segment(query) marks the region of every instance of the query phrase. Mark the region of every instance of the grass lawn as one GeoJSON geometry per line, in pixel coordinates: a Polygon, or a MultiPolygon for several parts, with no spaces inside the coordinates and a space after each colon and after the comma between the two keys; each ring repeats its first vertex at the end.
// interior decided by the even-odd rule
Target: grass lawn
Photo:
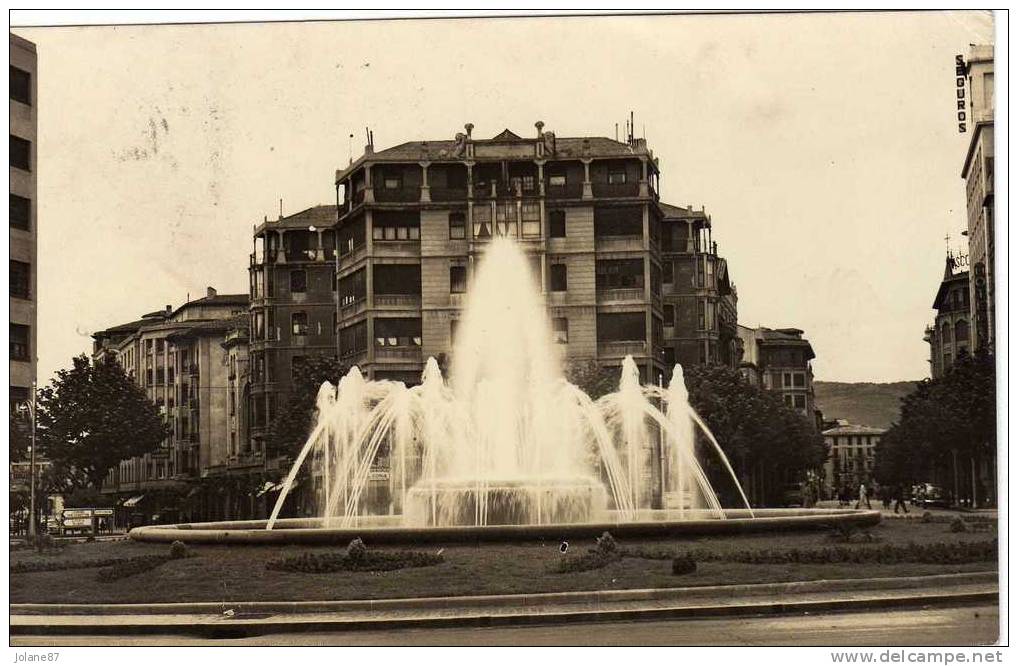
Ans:
{"type": "MultiPolygon", "coordinates": [[[[276,546],[195,546],[196,557],[172,560],[158,568],[111,583],[98,582],[96,568],[10,574],[10,603],[124,603],[206,601],[216,602],[357,599],[668,587],[843,578],[906,576],[996,569],[996,561],[953,565],[919,564],[744,564],[729,562],[701,562],[694,574],[673,577],[670,561],[626,558],[599,570],[571,573],[554,573],[555,564],[562,558],[557,541],[509,544],[445,545],[443,565],[385,572],[292,573],[266,570],[265,561],[283,555],[340,550],[334,547],[276,546]]],[[[761,549],[820,548],[837,544],[823,531],[766,535],[665,539],[618,540],[621,546],[637,548],[706,549],[719,553],[761,549]]],[[[886,544],[982,541],[996,537],[996,531],[951,533],[947,524],[887,519],[870,532],[886,544]]],[[[41,555],[29,550],[11,551],[11,563],[34,560],[65,561],[169,553],[169,544],[145,544],[130,541],[72,544],[58,554],[41,555]]],[[[593,544],[593,540],[569,544],[572,554],[593,544]]],[[[871,544],[838,544],[854,548],[870,548],[871,544]]],[[[435,551],[442,547],[430,544],[420,550],[435,551]]]]}

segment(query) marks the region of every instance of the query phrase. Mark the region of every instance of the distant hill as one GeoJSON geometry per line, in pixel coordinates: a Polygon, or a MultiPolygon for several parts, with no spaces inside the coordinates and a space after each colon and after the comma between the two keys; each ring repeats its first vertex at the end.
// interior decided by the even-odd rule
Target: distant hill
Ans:
{"type": "Polygon", "coordinates": [[[899,418],[900,399],[913,390],[915,382],[908,381],[888,383],[854,383],[814,381],[814,387],[816,404],[822,412],[825,420],[846,419],[852,424],[879,427],[888,427],[899,418]]]}

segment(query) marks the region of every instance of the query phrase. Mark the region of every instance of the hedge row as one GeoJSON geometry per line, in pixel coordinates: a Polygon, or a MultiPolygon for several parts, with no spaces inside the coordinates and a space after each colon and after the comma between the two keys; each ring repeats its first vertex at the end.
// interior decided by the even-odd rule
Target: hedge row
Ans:
{"type": "Polygon", "coordinates": [[[885,544],[868,548],[837,546],[809,549],[794,548],[790,549],[770,549],[748,550],[720,553],[708,550],[695,550],[690,553],[697,561],[724,561],[754,564],[781,564],[792,563],[805,564],[850,563],[857,564],[868,563],[885,564],[908,563],[937,564],[958,564],[996,560],[998,556],[997,539],[986,541],[920,544],[912,543],[901,545],[885,544]]]}
{"type": "Polygon", "coordinates": [[[171,555],[144,555],[121,560],[106,568],[101,569],[97,575],[97,580],[101,582],[112,582],[154,569],[175,558],[171,555]]]}
{"type": "Polygon", "coordinates": [[[444,559],[441,554],[415,551],[385,552],[373,552],[369,551],[352,557],[346,552],[312,553],[301,553],[293,556],[283,557],[268,561],[265,566],[267,570],[307,573],[329,573],[343,571],[383,571],[432,566],[442,563],[444,559]]]}

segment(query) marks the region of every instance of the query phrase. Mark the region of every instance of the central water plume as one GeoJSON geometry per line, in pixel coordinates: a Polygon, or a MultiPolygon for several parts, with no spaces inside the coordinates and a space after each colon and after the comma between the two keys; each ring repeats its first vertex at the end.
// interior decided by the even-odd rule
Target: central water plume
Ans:
{"type": "Polygon", "coordinates": [[[655,510],[677,511],[680,517],[724,517],[723,510],[695,455],[695,428],[702,428],[738,487],[725,455],[688,404],[681,368],[676,366],[669,387],[640,386],[638,367],[630,356],[623,360],[618,391],[595,401],[563,378],[564,345],[555,343],[529,257],[510,239],[497,239],[489,245],[474,275],[453,347],[450,383],[446,382],[436,361],[429,357],[419,386],[408,388],[400,382],[365,380],[356,366],[335,387],[324,383],[319,394],[317,423],[288,475],[267,527],[271,529],[302,467],[307,464],[325,525],[349,527],[378,514],[396,516],[399,524],[421,527],[459,525],[535,524],[641,520],[655,510]]]}

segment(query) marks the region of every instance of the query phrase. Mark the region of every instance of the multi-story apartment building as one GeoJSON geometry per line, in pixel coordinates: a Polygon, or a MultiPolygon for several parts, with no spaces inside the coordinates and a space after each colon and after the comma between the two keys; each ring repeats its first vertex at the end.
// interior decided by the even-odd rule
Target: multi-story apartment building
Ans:
{"type": "Polygon", "coordinates": [[[293,386],[295,362],[306,356],[337,355],[336,334],[337,299],[336,290],[336,246],[335,229],[337,209],[331,205],[314,207],[274,221],[267,220],[254,228],[254,245],[250,260],[250,337],[249,341],[250,411],[250,433],[258,450],[263,450],[267,429],[273,418],[285,404],[293,386]]]}
{"type": "Polygon", "coordinates": [[[748,381],[754,385],[780,393],[786,404],[801,413],[817,425],[819,431],[822,420],[815,406],[812,369],[810,361],[816,357],[809,341],[803,337],[803,331],[795,328],[770,329],[765,327],[753,328],[738,325],[738,335],[742,339],[743,353],[740,368],[748,381]]]}
{"type": "Polygon", "coordinates": [[[944,275],[932,306],[937,311],[934,324],[926,328],[924,339],[930,346],[930,375],[935,379],[943,376],[950,368],[959,355],[970,353],[973,347],[970,328],[970,301],[969,272],[958,269],[956,259],[950,253],[946,260],[944,275]]]}
{"type": "Polygon", "coordinates": [[[964,66],[969,102],[969,125],[971,136],[961,176],[966,182],[966,197],[967,201],[970,280],[970,317],[974,330],[974,348],[992,347],[994,338],[994,282],[995,278],[994,243],[994,61],[992,45],[973,45],[968,61],[964,66]]]}
{"type": "Polygon", "coordinates": [[[876,447],[886,430],[867,426],[853,425],[844,420],[839,420],[835,426],[824,430],[822,434],[828,449],[828,456],[824,466],[823,493],[826,498],[837,497],[840,491],[847,489],[850,497],[855,497],[862,482],[870,485],[875,462],[876,447]]]}
{"type": "Polygon", "coordinates": [[[670,366],[677,362],[686,367],[699,364],[718,363],[737,368],[741,357],[741,341],[737,332],[737,293],[730,279],[726,260],[717,254],[717,243],[711,239],[711,219],[702,208],[698,211],[689,206],[684,208],[659,203],[662,213],[662,277],[665,361],[670,366]]]}
{"type": "Polygon", "coordinates": [[[10,399],[12,403],[29,401],[33,384],[37,378],[37,204],[37,117],[38,109],[37,86],[37,58],[35,44],[11,33],[9,39],[10,74],[9,109],[10,138],[9,159],[9,185],[10,189],[9,234],[10,285],[9,290],[10,399]]]}
{"type": "MultiPolygon", "coordinates": [[[[668,373],[676,351],[666,352],[662,241],[662,225],[668,215],[680,227],[679,210],[659,204],[659,165],[643,139],[631,137],[625,142],[597,137],[559,138],[538,123],[536,136],[526,139],[506,130],[491,139],[475,139],[470,124],[453,140],[413,141],[377,153],[369,143],[364,154],[336,175],[339,216],[335,234],[338,245],[339,349],[340,358],[358,365],[372,377],[417,382],[425,357],[448,359],[472,270],[492,237],[513,236],[530,257],[558,341],[564,345],[564,358],[617,366],[628,353],[634,357],[646,382],[668,373]]],[[[685,339],[673,329],[673,341],[685,339]]]]}
{"type": "Polygon", "coordinates": [[[123,461],[110,472],[103,487],[104,493],[133,495],[125,498],[124,506],[139,513],[139,520],[151,521],[151,515],[160,514],[167,520],[171,510],[182,510],[185,518],[226,516],[226,500],[193,485],[200,479],[225,473],[232,464],[247,464],[252,449],[244,442],[231,438],[229,375],[231,357],[237,354],[226,343],[233,331],[247,327],[249,295],[220,295],[210,287],[205,297],[188,302],[174,310],[170,307],[145,315],[142,319],[94,333],[94,356],[113,352],[125,370],[143,389],[171,426],[172,433],[157,451],[123,461]]]}

